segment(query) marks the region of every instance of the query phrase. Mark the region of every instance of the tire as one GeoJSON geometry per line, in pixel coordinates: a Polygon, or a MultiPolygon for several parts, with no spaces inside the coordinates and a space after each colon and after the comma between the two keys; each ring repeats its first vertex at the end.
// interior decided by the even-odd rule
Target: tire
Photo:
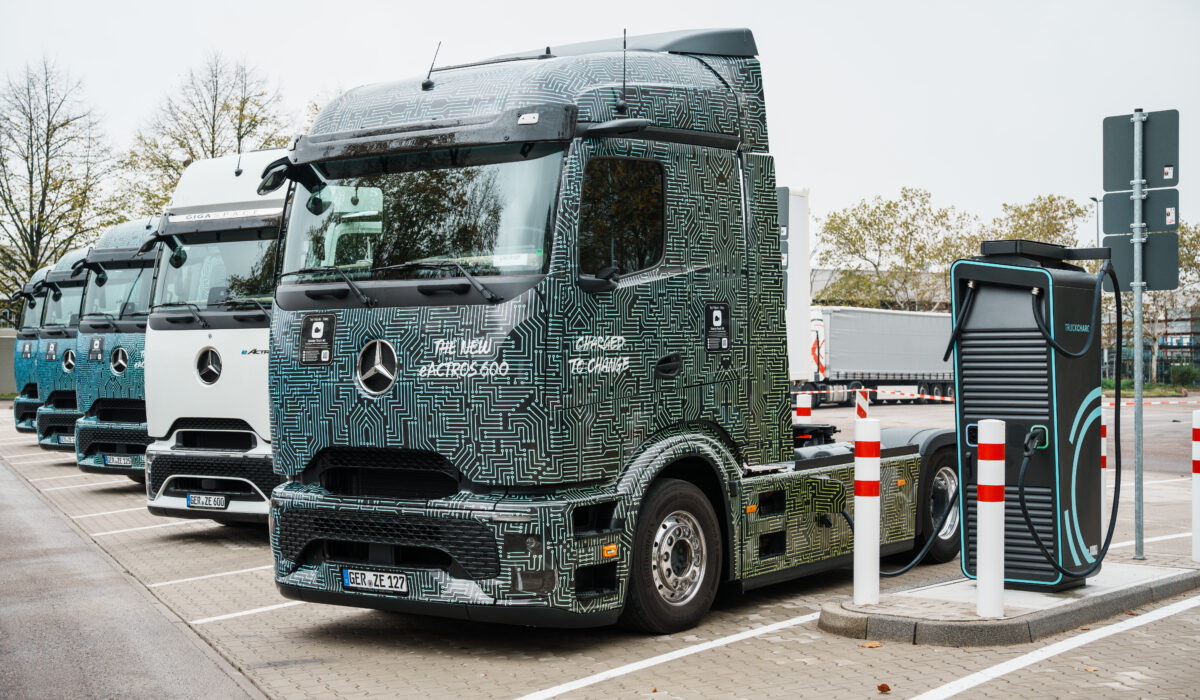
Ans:
{"type": "MultiPolygon", "coordinates": [[[[949,383],[944,386],[944,390],[942,395],[948,398],[953,399],[955,396],[955,383],[949,383]]],[[[942,402],[945,403],[950,403],[948,402],[942,402]]]]}
{"type": "MultiPolygon", "coordinates": [[[[854,381],[847,385],[846,388],[848,393],[847,398],[844,404],[847,407],[855,407],[857,399],[856,391],[865,388],[861,381],[854,381]]],[[[870,394],[868,394],[868,406],[872,403],[870,400],[870,394]]]]}
{"type": "Polygon", "coordinates": [[[723,555],[720,530],[711,504],[700,489],[690,483],[675,479],[661,479],[652,484],[642,504],[635,532],[625,608],[620,621],[622,626],[655,634],[675,633],[695,627],[709,610],[717,591],[723,555]],[[671,565],[655,566],[658,553],[670,558],[671,565]],[[670,593],[672,580],[682,587],[670,593]]]}
{"type": "Polygon", "coordinates": [[[949,499],[959,484],[956,461],[956,452],[954,448],[940,448],[922,464],[917,505],[917,516],[920,534],[916,538],[914,550],[919,551],[931,537],[937,538],[922,563],[943,563],[951,561],[958,555],[960,548],[960,529],[962,522],[956,501],[944,527],[939,532],[933,532],[937,523],[935,516],[940,518],[949,499]]]}

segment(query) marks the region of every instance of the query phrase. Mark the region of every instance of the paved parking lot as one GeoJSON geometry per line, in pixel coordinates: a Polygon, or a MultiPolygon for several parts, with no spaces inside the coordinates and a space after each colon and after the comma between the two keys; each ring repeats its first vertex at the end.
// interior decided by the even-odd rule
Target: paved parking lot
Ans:
{"type": "MultiPolygon", "coordinates": [[[[71,454],[40,451],[32,437],[16,433],[7,417],[0,424],[0,457],[5,471],[0,506],[32,529],[60,529],[75,541],[53,544],[60,557],[58,576],[79,577],[122,593],[121,605],[138,605],[163,619],[162,657],[203,659],[178,681],[177,694],[223,696],[261,693],[272,697],[389,696],[534,697],[633,697],[876,696],[883,683],[897,696],[963,691],[963,697],[1095,695],[1124,692],[1132,696],[1182,697],[1196,694],[1200,679],[1194,652],[1200,632],[1200,590],[1077,631],[1012,648],[953,649],[886,643],[876,649],[816,629],[816,613],[822,604],[850,594],[849,571],[824,574],[721,600],[702,626],[683,634],[654,637],[610,629],[560,631],[498,626],[294,602],[276,594],[264,527],[228,527],[206,521],[157,518],[145,511],[143,487],[125,479],[77,472],[71,454]],[[1117,624],[1116,633],[1091,641],[1088,634],[1117,624]],[[131,603],[120,587],[128,584],[143,594],[131,603]],[[175,649],[177,640],[192,640],[204,650],[175,649]],[[42,528],[30,518],[51,519],[42,528]]],[[[1191,406],[1147,407],[1147,444],[1147,551],[1151,563],[1191,567],[1188,471],[1191,406]]],[[[148,688],[122,693],[109,686],[89,685],[61,660],[16,655],[21,641],[6,633],[0,641],[0,696],[30,694],[30,688],[55,688],[54,695],[151,694],[148,688]]],[[[6,569],[0,607],[24,617],[0,622],[0,631],[29,625],[28,617],[60,615],[78,590],[39,583],[39,572],[6,569]],[[44,594],[29,596],[30,585],[44,594]]],[[[154,649],[136,658],[111,658],[112,648],[99,643],[70,652],[88,660],[89,672],[150,676],[154,649]]],[[[874,415],[886,425],[949,425],[953,415],[949,406],[875,406],[874,415]]],[[[883,586],[912,586],[957,576],[958,562],[918,569],[883,586]]],[[[1132,555],[1132,510],[1127,499],[1111,556],[1123,560],[1132,555]]],[[[0,536],[7,557],[30,547],[20,528],[4,528],[0,536]]],[[[818,409],[814,419],[844,426],[843,439],[850,439],[850,410],[818,409]]],[[[96,618],[119,623],[103,610],[105,597],[88,588],[96,618]]],[[[87,630],[60,629],[43,632],[87,641],[87,630]]]]}

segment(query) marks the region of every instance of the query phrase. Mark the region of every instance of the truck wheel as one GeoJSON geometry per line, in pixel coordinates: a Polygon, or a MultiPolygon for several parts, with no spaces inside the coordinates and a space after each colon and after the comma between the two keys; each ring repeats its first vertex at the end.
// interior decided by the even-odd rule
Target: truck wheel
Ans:
{"type": "Polygon", "coordinates": [[[709,609],[716,594],[722,558],[722,543],[715,513],[705,495],[693,484],[678,479],[662,479],[652,485],[642,505],[635,534],[629,578],[628,599],[620,622],[625,626],[656,634],[674,633],[696,626],[709,609]]]}
{"type": "Polygon", "coordinates": [[[915,402],[920,405],[924,405],[929,403],[928,399],[924,397],[930,394],[930,385],[927,383],[922,383],[918,385],[917,393],[921,395],[915,402]]]}
{"type": "Polygon", "coordinates": [[[953,399],[955,396],[955,383],[949,383],[945,385],[945,389],[943,395],[948,398],[953,399]]]}
{"type": "Polygon", "coordinates": [[[957,500],[951,504],[950,500],[960,486],[955,462],[956,452],[951,447],[937,450],[922,467],[918,500],[918,516],[921,534],[916,538],[915,549],[919,551],[932,536],[937,539],[924,559],[924,563],[944,563],[952,560],[958,555],[960,547],[959,529],[961,521],[957,500]],[[934,529],[948,505],[953,506],[944,526],[935,533],[934,529]]]}

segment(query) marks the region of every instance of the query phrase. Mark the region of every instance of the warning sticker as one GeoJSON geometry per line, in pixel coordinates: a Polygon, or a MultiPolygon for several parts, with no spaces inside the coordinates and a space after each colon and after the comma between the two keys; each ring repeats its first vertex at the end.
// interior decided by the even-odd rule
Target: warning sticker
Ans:
{"type": "Polygon", "coordinates": [[[1170,180],[1174,179],[1174,166],[1164,166],[1163,171],[1163,180],[1170,180]]]}
{"type": "Polygon", "coordinates": [[[300,365],[327,365],[331,363],[336,320],[332,314],[313,314],[305,317],[302,326],[302,335],[300,341],[300,365]]]}
{"type": "Polygon", "coordinates": [[[1176,224],[1176,208],[1172,207],[1165,208],[1165,224],[1169,226],[1176,224]]]}
{"type": "Polygon", "coordinates": [[[103,360],[104,340],[103,336],[94,336],[91,340],[89,345],[88,356],[89,361],[99,362],[103,360]]]}
{"type": "Polygon", "coordinates": [[[728,303],[708,303],[706,310],[706,327],[705,338],[706,350],[710,352],[727,352],[730,347],[730,330],[729,307],[728,303]]]}

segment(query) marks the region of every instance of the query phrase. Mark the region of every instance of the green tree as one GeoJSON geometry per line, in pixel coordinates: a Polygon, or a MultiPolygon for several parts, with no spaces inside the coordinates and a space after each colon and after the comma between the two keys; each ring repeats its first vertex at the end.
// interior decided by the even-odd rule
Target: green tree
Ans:
{"type": "Polygon", "coordinates": [[[129,211],[146,215],[163,212],[185,166],[192,161],[258,149],[286,145],[287,126],[281,112],[279,93],[256,70],[242,62],[230,63],[219,53],[212,53],[199,69],[190,70],[185,78],[164,100],[151,122],[136,134],[132,148],[120,161],[125,177],[122,199],[129,211]]]}
{"type": "Polygon", "coordinates": [[[830,214],[820,222],[820,239],[816,258],[819,265],[836,270],[831,282],[818,294],[823,301],[857,306],[928,310],[943,307],[948,299],[946,274],[951,248],[948,242],[973,237],[978,227],[977,218],[950,207],[934,207],[929,191],[913,188],[902,188],[899,197],[893,200],[878,197],[830,214]]]}
{"type": "Polygon", "coordinates": [[[38,268],[56,261],[65,252],[90,241],[106,226],[113,223],[113,209],[101,186],[111,171],[110,153],[100,132],[99,122],[84,99],[82,83],[57,68],[51,61],[45,59],[38,65],[29,65],[8,80],[0,93],[0,290],[7,295],[22,286],[38,268]]]}

